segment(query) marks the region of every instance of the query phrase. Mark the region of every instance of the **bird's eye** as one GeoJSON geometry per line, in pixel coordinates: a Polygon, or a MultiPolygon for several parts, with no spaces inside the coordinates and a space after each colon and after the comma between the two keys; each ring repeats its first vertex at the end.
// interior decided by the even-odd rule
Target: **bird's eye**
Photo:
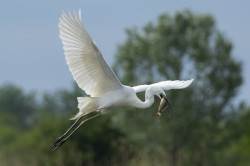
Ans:
{"type": "Polygon", "coordinates": [[[160,96],[162,99],[164,95],[161,93],[160,96]]]}

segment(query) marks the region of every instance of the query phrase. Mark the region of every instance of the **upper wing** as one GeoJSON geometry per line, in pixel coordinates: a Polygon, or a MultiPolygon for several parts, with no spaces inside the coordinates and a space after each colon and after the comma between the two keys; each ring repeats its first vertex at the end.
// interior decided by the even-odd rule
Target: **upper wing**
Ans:
{"type": "Polygon", "coordinates": [[[81,22],[81,11],[79,10],[78,16],[74,10],[73,16],[70,12],[67,14],[63,12],[59,23],[60,35],[63,45],[66,61],[73,76],[79,87],[85,91],[89,95],[93,97],[97,97],[109,91],[121,88],[122,86],[120,82],[116,76],[106,63],[101,54],[101,53],[88,34],[81,22]]]}
{"type": "Polygon", "coordinates": [[[164,81],[148,85],[141,85],[132,87],[136,92],[140,92],[145,91],[148,87],[153,86],[160,86],[163,90],[178,89],[182,89],[187,87],[192,83],[194,79],[190,79],[192,80],[179,81],[181,80],[169,81],[164,81]]]}

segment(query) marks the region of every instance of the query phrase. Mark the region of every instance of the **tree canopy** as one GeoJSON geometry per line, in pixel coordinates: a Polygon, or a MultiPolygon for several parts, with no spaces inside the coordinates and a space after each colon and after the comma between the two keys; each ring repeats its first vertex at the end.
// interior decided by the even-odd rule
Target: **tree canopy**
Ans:
{"type": "Polygon", "coordinates": [[[220,150],[226,147],[226,141],[221,133],[225,130],[223,123],[231,113],[232,100],[236,95],[238,89],[242,82],[241,69],[241,64],[232,55],[232,44],[223,33],[216,29],[215,22],[211,16],[195,14],[189,11],[183,12],[178,12],[173,16],[162,14],[156,22],[150,22],[142,28],[132,28],[127,30],[127,38],[123,45],[122,43],[118,50],[114,67],[117,72],[124,83],[132,85],[151,83],[169,79],[170,80],[195,78],[195,80],[191,87],[184,90],[174,90],[167,92],[167,95],[173,103],[172,118],[161,117],[159,124],[152,126],[151,122],[155,121],[151,114],[146,111],[137,112],[136,116],[131,112],[136,112],[134,109],[123,113],[120,121],[122,126],[126,126],[128,134],[132,141],[137,140],[146,144],[150,144],[154,141],[155,145],[149,149],[150,152],[157,149],[165,151],[170,160],[169,165],[216,165],[217,160],[222,163],[218,146],[221,146],[220,150]],[[138,127],[135,134],[135,130],[129,130],[134,127],[138,127]],[[135,136],[139,133],[144,136],[135,136]]]}

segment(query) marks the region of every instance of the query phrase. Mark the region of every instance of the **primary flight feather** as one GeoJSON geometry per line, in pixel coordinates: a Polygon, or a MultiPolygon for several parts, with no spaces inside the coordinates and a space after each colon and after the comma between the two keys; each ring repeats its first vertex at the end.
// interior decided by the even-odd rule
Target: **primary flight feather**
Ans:
{"type": "Polygon", "coordinates": [[[154,95],[158,96],[161,100],[161,104],[158,110],[158,116],[163,110],[163,109],[169,106],[169,104],[166,97],[165,90],[186,88],[192,83],[193,79],[185,81],[181,81],[177,80],[173,81],[164,81],[147,85],[140,85],[133,87],[131,87],[121,84],[119,80],[114,73],[109,67],[103,58],[102,54],[89,35],[83,25],[81,19],[81,10],[77,15],[75,11],[72,13],[68,12],[68,13],[63,12],[59,22],[60,37],[62,41],[66,61],[72,74],[74,79],[80,88],[86,92],[90,97],[78,97],[78,104],[79,112],[72,118],[75,122],[61,137],[57,138],[52,145],[52,149],[53,151],[59,148],[81,125],[89,120],[120,107],[127,106],[139,108],[149,108],[154,102],[154,95]],[[145,101],[141,101],[135,93],[145,91],[145,101]],[[100,113],[79,122],[85,115],[95,112],[100,113]],[[77,123],[80,123],[77,127],[77,123]]]}
{"type": "Polygon", "coordinates": [[[65,55],[66,61],[73,76],[79,87],[85,91],[89,95],[92,97],[98,97],[112,90],[123,88],[120,82],[104,60],[101,53],[81,23],[81,18],[79,13],[78,17],[74,11],[74,15],[69,14],[67,15],[64,11],[59,24],[60,32],[60,37],[62,41],[64,47],[63,47],[65,55]]]}

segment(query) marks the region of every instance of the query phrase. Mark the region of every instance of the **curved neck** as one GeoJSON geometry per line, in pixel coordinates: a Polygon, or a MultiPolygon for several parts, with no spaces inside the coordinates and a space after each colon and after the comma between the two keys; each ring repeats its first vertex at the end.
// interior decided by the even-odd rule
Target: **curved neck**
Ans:
{"type": "Polygon", "coordinates": [[[136,100],[136,105],[134,105],[138,108],[143,108],[141,109],[146,108],[147,108],[151,106],[154,102],[154,96],[153,95],[149,97],[148,98],[146,94],[145,97],[145,101],[144,102],[142,101],[138,98],[137,102],[136,100]]]}

